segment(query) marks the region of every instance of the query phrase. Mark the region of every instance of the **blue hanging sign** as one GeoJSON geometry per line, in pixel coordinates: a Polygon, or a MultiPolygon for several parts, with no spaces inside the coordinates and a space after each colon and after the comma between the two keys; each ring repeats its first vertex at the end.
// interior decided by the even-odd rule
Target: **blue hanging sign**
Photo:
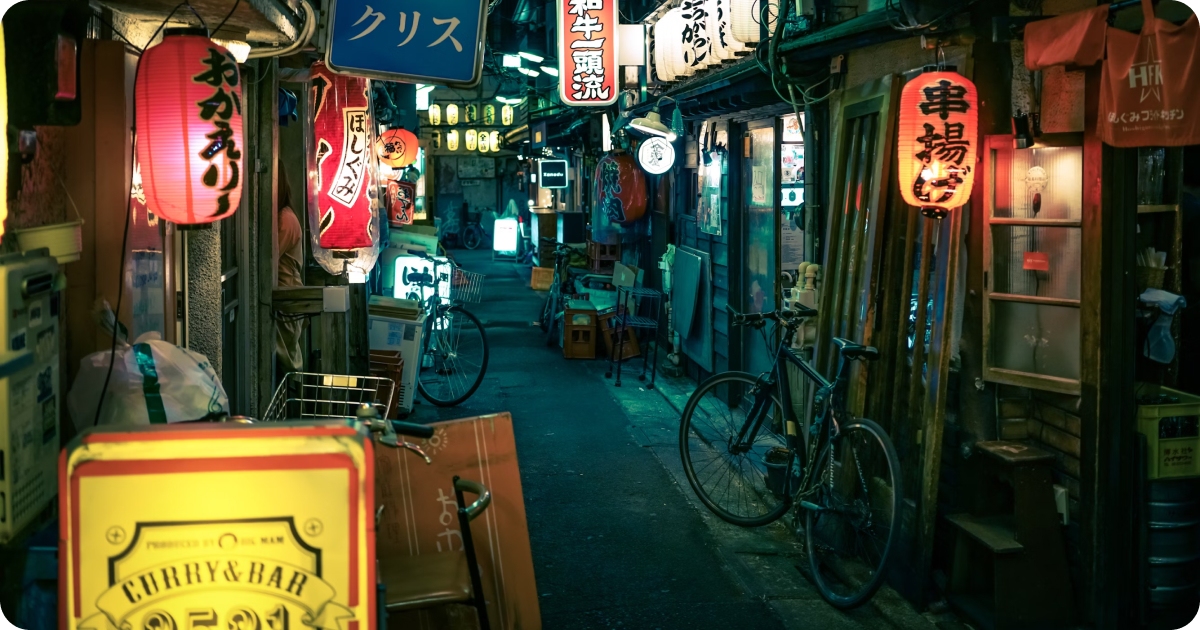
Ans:
{"type": "Polygon", "coordinates": [[[474,87],[481,79],[486,17],[486,0],[335,0],[331,3],[329,22],[332,26],[326,53],[326,66],[337,72],[400,82],[442,84],[457,87],[474,87]]]}

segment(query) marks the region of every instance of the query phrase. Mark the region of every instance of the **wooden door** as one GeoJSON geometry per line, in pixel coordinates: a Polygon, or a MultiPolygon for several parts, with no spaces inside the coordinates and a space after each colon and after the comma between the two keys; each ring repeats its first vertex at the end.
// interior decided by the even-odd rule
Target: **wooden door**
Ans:
{"type": "MultiPolygon", "coordinates": [[[[878,300],[876,294],[882,257],[880,252],[895,134],[895,112],[900,86],[898,77],[889,75],[842,92],[831,107],[832,150],[830,202],[817,340],[818,369],[830,377],[837,369],[833,338],[840,337],[871,345],[878,300]]],[[[861,416],[864,410],[867,371],[859,366],[854,373],[847,399],[850,411],[861,416]]]]}

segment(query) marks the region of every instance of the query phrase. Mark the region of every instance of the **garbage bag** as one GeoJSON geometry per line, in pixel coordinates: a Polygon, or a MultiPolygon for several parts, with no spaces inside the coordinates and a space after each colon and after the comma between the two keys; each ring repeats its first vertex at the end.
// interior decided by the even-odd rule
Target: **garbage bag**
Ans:
{"type": "MultiPolygon", "coordinates": [[[[133,345],[118,344],[113,360],[112,370],[99,419],[99,426],[124,426],[184,422],[216,417],[229,412],[228,398],[215,371],[205,356],[162,340],[158,333],[150,332],[138,338],[133,345]]],[[[97,408],[109,369],[110,351],[102,351],[88,355],[81,360],[80,370],[68,396],[68,409],[77,429],[82,430],[95,425],[97,408]]]]}

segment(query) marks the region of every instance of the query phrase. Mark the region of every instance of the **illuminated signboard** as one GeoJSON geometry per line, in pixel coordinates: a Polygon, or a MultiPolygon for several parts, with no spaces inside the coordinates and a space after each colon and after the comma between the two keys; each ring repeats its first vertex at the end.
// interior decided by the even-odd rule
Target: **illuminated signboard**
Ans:
{"type": "Polygon", "coordinates": [[[539,168],[538,184],[543,188],[554,189],[568,188],[568,169],[566,160],[541,160],[538,162],[539,168]]]}
{"type": "Polygon", "coordinates": [[[618,90],[617,77],[619,69],[617,58],[618,0],[557,0],[559,48],[558,52],[560,96],[564,104],[575,106],[608,106],[616,101],[618,90]]]}

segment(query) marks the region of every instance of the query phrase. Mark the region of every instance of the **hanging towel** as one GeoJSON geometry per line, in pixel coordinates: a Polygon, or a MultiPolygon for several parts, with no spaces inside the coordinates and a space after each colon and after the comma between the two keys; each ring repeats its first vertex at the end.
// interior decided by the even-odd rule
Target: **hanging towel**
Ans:
{"type": "Polygon", "coordinates": [[[1176,349],[1174,340],[1171,334],[1171,324],[1176,311],[1186,307],[1185,297],[1158,289],[1146,289],[1139,297],[1139,301],[1148,306],[1153,306],[1159,308],[1160,314],[1148,333],[1143,350],[1145,356],[1154,361],[1165,364],[1169,363],[1173,360],[1176,349]]]}

